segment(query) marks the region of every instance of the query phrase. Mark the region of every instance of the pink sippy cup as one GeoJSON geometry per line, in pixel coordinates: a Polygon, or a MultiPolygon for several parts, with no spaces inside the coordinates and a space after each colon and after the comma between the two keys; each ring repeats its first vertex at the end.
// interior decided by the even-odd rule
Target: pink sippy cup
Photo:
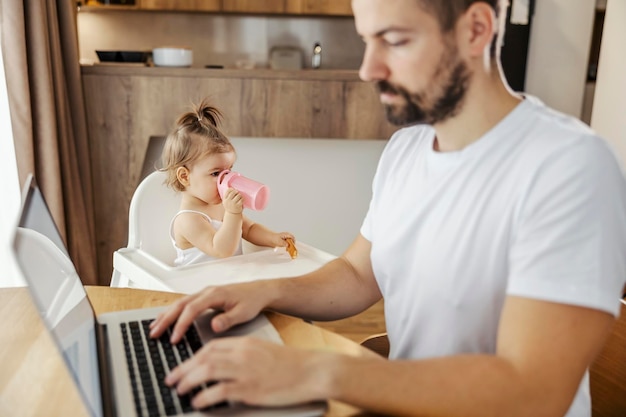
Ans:
{"type": "Polygon", "coordinates": [[[229,188],[233,188],[243,195],[243,203],[244,207],[256,210],[263,210],[267,204],[269,199],[269,188],[265,185],[243,176],[240,173],[227,170],[223,170],[218,176],[217,188],[221,198],[224,198],[225,193],[229,188]]]}

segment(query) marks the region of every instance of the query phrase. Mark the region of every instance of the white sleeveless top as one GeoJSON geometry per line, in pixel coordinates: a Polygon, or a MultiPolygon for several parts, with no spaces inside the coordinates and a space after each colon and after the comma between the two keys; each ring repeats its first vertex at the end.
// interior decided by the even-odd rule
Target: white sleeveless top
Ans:
{"type": "MultiPolygon", "coordinates": [[[[194,247],[182,249],[177,246],[175,240],[173,230],[174,221],[179,214],[184,213],[193,213],[200,214],[218,231],[222,224],[221,221],[211,219],[208,215],[202,212],[193,210],[180,210],[172,219],[170,225],[170,238],[177,254],[174,264],[176,266],[181,266],[195,264],[218,259],[220,258],[211,256],[205,253],[198,248],[194,247]]],[[[237,249],[233,255],[242,255],[242,243],[240,239],[237,249]]]]}

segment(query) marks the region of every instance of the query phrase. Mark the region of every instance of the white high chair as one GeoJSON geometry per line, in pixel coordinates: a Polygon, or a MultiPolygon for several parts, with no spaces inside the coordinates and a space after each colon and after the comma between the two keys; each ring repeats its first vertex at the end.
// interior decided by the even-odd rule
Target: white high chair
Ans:
{"type": "Polygon", "coordinates": [[[153,264],[161,268],[166,268],[172,265],[176,255],[175,251],[169,238],[169,229],[170,221],[179,209],[181,195],[165,185],[166,173],[158,171],[150,174],[140,183],[132,197],[129,210],[129,227],[127,247],[115,251],[113,255],[113,272],[111,282],[111,287],[123,287],[130,286],[130,280],[141,283],[147,272],[141,265],[153,264]]]}
{"type": "Polygon", "coordinates": [[[110,287],[133,287],[156,290],[190,293],[207,286],[265,278],[297,275],[308,272],[331,260],[335,256],[297,241],[298,257],[292,261],[285,250],[260,247],[243,240],[243,255],[180,267],[172,266],[176,254],[170,239],[169,228],[171,220],[179,209],[180,195],[164,184],[166,173],[155,171],[147,176],[138,186],[131,200],[129,212],[129,234],[127,247],[119,249],[113,253],[113,272],[110,287]]]}

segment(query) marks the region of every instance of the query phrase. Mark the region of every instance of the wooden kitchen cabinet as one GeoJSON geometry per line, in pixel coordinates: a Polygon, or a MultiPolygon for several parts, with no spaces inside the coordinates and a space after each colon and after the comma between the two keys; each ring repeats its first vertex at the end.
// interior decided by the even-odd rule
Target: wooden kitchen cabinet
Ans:
{"type": "Polygon", "coordinates": [[[88,0],[85,4],[90,11],[105,10],[134,10],[157,11],[184,11],[217,12],[247,14],[303,15],[332,16],[352,16],[351,0],[135,0],[134,5],[109,5],[101,3],[96,0],[88,0]]]}
{"type": "Polygon", "coordinates": [[[261,1],[257,0],[222,0],[221,10],[225,12],[252,13],[285,13],[285,0],[265,0],[261,1]]]}
{"type": "Polygon", "coordinates": [[[283,14],[292,15],[319,15],[342,16],[352,16],[351,0],[265,0],[261,1],[257,0],[222,0],[222,11],[226,12],[283,14]]]}
{"type": "Polygon", "coordinates": [[[352,16],[351,0],[285,0],[285,12],[289,14],[320,15],[349,16],[352,16]]]}
{"type": "Polygon", "coordinates": [[[156,10],[179,11],[221,11],[222,0],[138,0],[140,9],[145,10],[156,10]]]}

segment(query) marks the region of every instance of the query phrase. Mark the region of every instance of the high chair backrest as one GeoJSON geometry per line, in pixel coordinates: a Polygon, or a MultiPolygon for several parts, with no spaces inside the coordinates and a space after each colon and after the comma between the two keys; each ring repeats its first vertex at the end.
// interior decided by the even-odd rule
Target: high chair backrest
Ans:
{"type": "Polygon", "coordinates": [[[175,258],[176,254],[169,236],[170,222],[179,209],[181,197],[180,193],[175,191],[164,184],[166,177],[165,172],[155,171],[147,176],[139,185],[135,191],[131,200],[129,212],[129,228],[128,247],[139,249],[159,261],[171,266],[175,258]]]}

